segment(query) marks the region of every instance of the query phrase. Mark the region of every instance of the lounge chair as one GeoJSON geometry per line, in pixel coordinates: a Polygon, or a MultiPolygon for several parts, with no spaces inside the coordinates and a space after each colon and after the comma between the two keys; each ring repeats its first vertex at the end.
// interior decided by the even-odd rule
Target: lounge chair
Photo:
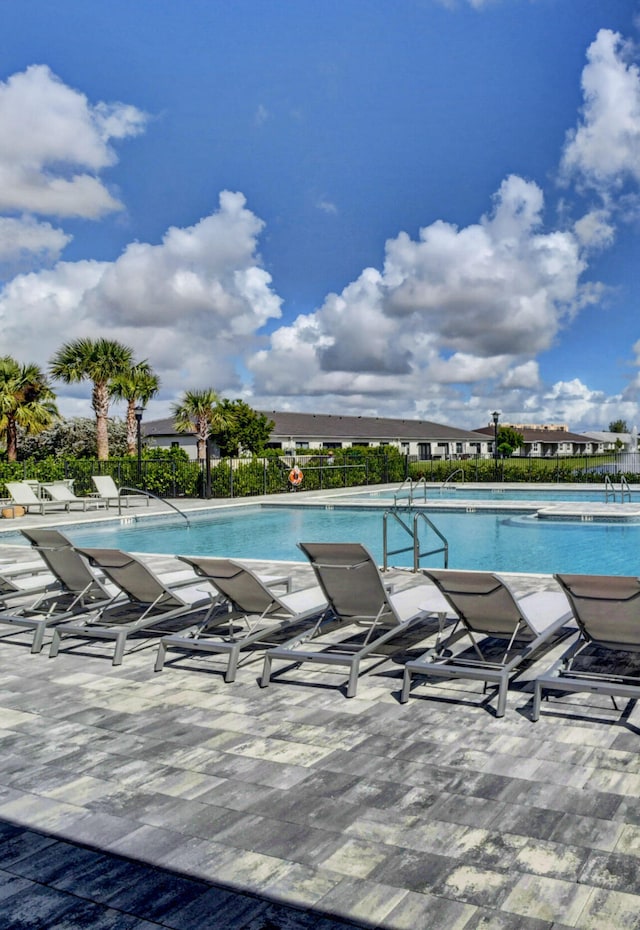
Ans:
{"type": "Polygon", "coordinates": [[[43,500],[38,497],[31,486],[23,482],[6,482],[5,486],[13,502],[17,505],[24,507],[28,513],[33,509],[43,515],[51,511],[69,510],[68,503],[61,503],[49,500],[43,500]]]}
{"type": "Polygon", "coordinates": [[[638,654],[640,650],[640,577],[586,575],[556,574],[556,579],[571,604],[578,629],[578,635],[561,658],[536,680],[532,718],[536,722],[539,718],[543,691],[583,692],[605,694],[614,700],[616,696],[627,699],[640,699],[640,672],[638,668],[638,654]]]}
{"type": "MultiPolygon", "coordinates": [[[[214,653],[226,655],[228,659],[224,678],[226,682],[234,682],[241,651],[258,645],[265,649],[273,638],[284,631],[322,613],[328,605],[320,587],[314,587],[279,595],[267,586],[266,578],[233,560],[220,558],[196,558],[180,556],[181,560],[191,566],[199,576],[206,579],[227,601],[226,610],[213,616],[209,623],[196,629],[190,636],[178,635],[164,637],[160,642],[155,671],[160,671],[163,667],[167,651],[214,653]]],[[[275,578],[276,584],[283,579],[275,578]]]]}
{"type": "Polygon", "coordinates": [[[73,492],[66,484],[58,483],[49,483],[44,488],[45,491],[53,501],[67,505],[67,509],[71,509],[72,505],[76,505],[84,511],[90,508],[97,508],[106,506],[106,500],[99,497],[78,497],[73,492]]]}
{"type": "Polygon", "coordinates": [[[150,499],[147,495],[141,494],[123,494],[116,484],[112,476],[108,475],[93,475],[92,480],[98,495],[99,500],[106,502],[108,507],[112,502],[118,505],[130,506],[131,502],[145,500],[148,506],[150,499]]]}
{"type": "Polygon", "coordinates": [[[162,634],[161,625],[175,618],[189,618],[187,625],[196,624],[194,613],[205,608],[212,609],[212,597],[204,597],[193,576],[180,582],[180,594],[175,583],[170,587],[136,556],[118,549],[75,548],[95,567],[99,568],[119,591],[108,603],[83,615],[72,622],[59,624],[55,627],[49,655],[53,658],[57,655],[63,638],[106,640],[115,642],[112,665],[121,664],[127,639],[133,634],[140,632],[162,634]]]}
{"type": "Polygon", "coordinates": [[[437,615],[442,625],[450,607],[434,586],[423,583],[397,593],[390,593],[369,551],[360,543],[298,543],[299,547],[309,559],[330,609],[310,630],[266,652],[260,686],[265,687],[269,684],[274,660],[280,660],[297,665],[306,662],[343,666],[349,669],[346,697],[355,697],[362,659],[373,655],[386,658],[390,650],[381,648],[418,621],[422,621],[430,615],[437,615]],[[338,641],[334,634],[341,629],[344,634],[338,641]]]}
{"type": "Polygon", "coordinates": [[[19,583],[23,588],[8,595],[3,602],[8,609],[0,614],[0,623],[33,630],[32,653],[37,653],[41,651],[45,634],[50,627],[88,609],[109,602],[114,594],[93,572],[87,562],[73,547],[69,539],[57,529],[33,528],[21,532],[38,552],[49,571],[47,583],[36,586],[38,575],[33,578],[30,591],[24,588],[27,578],[11,578],[11,582],[17,589],[19,583]],[[37,595],[35,601],[26,595],[37,595]]]}
{"type": "Polygon", "coordinates": [[[450,635],[439,642],[422,656],[406,663],[400,701],[407,702],[414,676],[473,679],[498,685],[497,717],[504,716],[509,682],[521,669],[522,664],[539,650],[567,634],[566,625],[572,616],[566,599],[561,592],[538,592],[518,598],[503,578],[493,573],[480,571],[438,570],[423,569],[423,574],[437,586],[455,613],[457,621],[450,635]],[[460,645],[463,640],[465,648],[451,648],[460,645]]]}

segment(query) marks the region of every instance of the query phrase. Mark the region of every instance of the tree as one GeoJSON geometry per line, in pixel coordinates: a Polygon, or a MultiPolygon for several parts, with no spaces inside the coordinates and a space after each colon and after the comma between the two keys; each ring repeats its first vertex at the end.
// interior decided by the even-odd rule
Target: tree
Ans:
{"type": "Polygon", "coordinates": [[[509,457],[519,448],[524,444],[524,436],[513,427],[503,426],[498,430],[498,452],[503,457],[509,457]]]}
{"type": "MultiPolygon", "coordinates": [[[[24,436],[19,429],[21,458],[32,458],[40,460],[50,457],[67,458],[94,459],[96,454],[96,426],[95,419],[78,417],[67,419],[61,419],[35,437],[24,436]]],[[[126,423],[122,420],[110,418],[107,422],[110,454],[114,457],[124,457],[127,453],[126,423]]]]}
{"type": "Polygon", "coordinates": [[[175,421],[175,428],[180,432],[195,432],[197,443],[197,457],[201,460],[206,459],[206,446],[207,440],[211,433],[226,428],[228,422],[220,408],[220,399],[212,388],[185,392],[179,403],[173,405],[173,413],[175,421]]]}
{"type": "Polygon", "coordinates": [[[629,431],[627,421],[623,419],[618,419],[609,423],[609,431],[615,433],[628,433],[629,431]]]}
{"type": "Polygon", "coordinates": [[[110,384],[109,391],[112,398],[126,401],[127,405],[126,421],[127,427],[127,450],[129,455],[135,455],[137,450],[137,422],[134,410],[139,402],[143,406],[147,405],[150,399],[158,393],[160,385],[160,381],[158,377],[152,370],[146,359],[131,366],[128,371],[115,376],[110,384]]]}
{"type": "Polygon", "coordinates": [[[26,434],[38,434],[48,427],[58,415],[54,394],[50,387],[46,377],[38,366],[32,363],[21,365],[10,356],[0,357],[0,434],[6,438],[7,459],[12,462],[17,460],[18,442],[18,427],[26,434]]]}
{"type": "Polygon", "coordinates": [[[73,342],[63,345],[54,356],[50,364],[50,370],[53,377],[70,384],[88,380],[93,382],[92,397],[91,401],[96,420],[96,434],[97,456],[98,460],[106,460],[109,456],[109,449],[107,423],[110,396],[109,391],[111,384],[116,377],[123,374],[131,368],[133,355],[131,349],[114,340],[81,338],[73,342]]]}
{"type": "Polygon", "coordinates": [[[263,414],[256,411],[243,401],[239,399],[233,401],[225,399],[218,406],[227,421],[227,426],[221,430],[217,430],[213,436],[222,456],[230,457],[237,456],[243,451],[258,454],[262,453],[274,427],[274,423],[263,414]]]}

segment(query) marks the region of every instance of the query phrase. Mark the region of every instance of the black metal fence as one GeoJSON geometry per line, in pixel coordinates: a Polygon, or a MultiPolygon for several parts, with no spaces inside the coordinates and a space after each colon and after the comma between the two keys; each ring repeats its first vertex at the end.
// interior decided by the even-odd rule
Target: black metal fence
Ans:
{"type": "Polygon", "coordinates": [[[0,463],[0,481],[28,479],[44,482],[66,479],[73,480],[75,494],[80,495],[95,492],[91,475],[110,474],[120,486],[140,488],[162,497],[230,498],[273,494],[291,491],[299,492],[385,483],[400,482],[408,475],[408,458],[397,453],[383,453],[376,450],[353,451],[334,456],[273,456],[262,458],[212,460],[208,468],[205,462],[190,461],[179,458],[143,458],[139,473],[137,460],[128,458],[103,461],[80,459],[62,459],[30,460],[20,463],[0,463]],[[294,464],[302,471],[302,479],[297,486],[289,480],[294,464]]]}
{"type": "Polygon", "coordinates": [[[603,482],[607,476],[625,475],[629,481],[640,481],[640,453],[627,453],[623,452],[598,455],[531,457],[492,458],[472,457],[466,459],[444,460],[412,461],[408,467],[413,478],[424,477],[426,481],[442,482],[453,476],[456,481],[489,482],[527,482],[534,483],[563,482],[594,483],[603,482]]]}
{"type": "Polygon", "coordinates": [[[73,479],[75,494],[82,495],[94,492],[91,475],[110,474],[120,486],[137,487],[162,497],[230,498],[273,494],[290,491],[301,492],[403,482],[408,477],[439,483],[447,480],[479,482],[603,482],[607,474],[614,477],[623,473],[630,482],[640,482],[640,454],[634,453],[565,457],[489,459],[481,458],[419,460],[415,457],[403,455],[394,450],[340,450],[334,455],[271,456],[262,458],[212,460],[208,469],[204,463],[176,457],[143,458],[139,474],[137,460],[132,458],[112,459],[106,462],[96,460],[51,458],[14,463],[0,462],[0,487],[8,480],[32,479],[42,482],[73,479]],[[297,487],[290,482],[290,473],[295,464],[301,469],[303,477],[297,487]]]}

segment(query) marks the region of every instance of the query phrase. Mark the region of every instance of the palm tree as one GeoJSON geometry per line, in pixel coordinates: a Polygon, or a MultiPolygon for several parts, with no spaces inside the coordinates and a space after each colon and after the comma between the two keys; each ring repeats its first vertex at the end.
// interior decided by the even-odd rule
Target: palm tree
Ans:
{"type": "Polygon", "coordinates": [[[98,460],[107,460],[109,452],[108,447],[107,420],[109,406],[109,388],[114,378],[130,369],[132,365],[133,354],[130,348],[118,342],[101,338],[94,340],[87,338],[81,338],[62,346],[51,360],[50,369],[52,376],[67,383],[75,383],[87,380],[93,381],[92,404],[96,419],[96,434],[97,454],[98,460]]]}
{"type": "Polygon", "coordinates": [[[140,403],[143,407],[147,405],[150,399],[158,393],[160,385],[160,379],[153,371],[146,359],[131,366],[129,370],[115,377],[110,384],[110,396],[116,399],[126,401],[127,405],[126,421],[127,427],[127,450],[129,455],[135,455],[137,448],[137,424],[135,412],[136,405],[140,403]]]}
{"type": "Polygon", "coordinates": [[[10,356],[0,357],[0,434],[6,437],[7,460],[12,462],[17,460],[17,438],[18,426],[28,434],[37,434],[47,429],[58,415],[54,395],[44,374],[36,364],[29,363],[22,366],[10,356]]]}
{"type": "Polygon", "coordinates": [[[206,459],[206,443],[213,430],[219,431],[227,427],[227,417],[219,410],[220,399],[212,388],[192,391],[186,391],[178,404],[173,404],[173,413],[175,421],[175,428],[181,432],[195,432],[197,443],[197,455],[199,460],[206,459]]]}

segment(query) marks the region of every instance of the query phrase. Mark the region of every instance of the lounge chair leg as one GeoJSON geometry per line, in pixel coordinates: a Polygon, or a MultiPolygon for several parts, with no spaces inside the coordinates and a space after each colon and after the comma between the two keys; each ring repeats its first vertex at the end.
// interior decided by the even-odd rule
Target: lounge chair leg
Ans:
{"type": "Polygon", "coordinates": [[[46,621],[40,621],[35,628],[34,633],[31,650],[31,654],[39,654],[42,650],[45,632],[46,630],[46,621]]]}
{"type": "Polygon", "coordinates": [[[540,682],[535,681],[534,696],[531,719],[534,723],[539,720],[540,712],[540,707],[542,695],[542,686],[540,682]]]}
{"type": "Polygon", "coordinates": [[[500,682],[498,696],[498,702],[496,712],[496,717],[501,717],[505,715],[508,691],[508,679],[505,679],[500,682]]]}
{"type": "Polygon", "coordinates": [[[260,679],[259,684],[261,688],[265,688],[269,685],[270,681],[270,677],[272,664],[272,660],[267,653],[264,658],[263,671],[262,675],[260,679]]]}
{"type": "Polygon", "coordinates": [[[167,650],[167,647],[162,640],[159,645],[158,653],[154,667],[154,671],[157,672],[161,671],[163,668],[167,650]]]}
{"type": "Polygon", "coordinates": [[[61,635],[59,631],[55,629],[50,647],[49,654],[49,658],[55,657],[58,655],[61,639],[61,635]]]}
{"type": "Polygon", "coordinates": [[[359,660],[354,660],[351,665],[347,688],[346,697],[350,698],[355,696],[357,691],[359,668],[359,660]]]}
{"type": "Polygon", "coordinates": [[[239,648],[234,648],[230,653],[227,668],[224,677],[225,682],[228,683],[235,681],[236,674],[239,655],[239,648]]]}
{"type": "Polygon", "coordinates": [[[401,691],[399,700],[401,704],[407,703],[409,696],[411,685],[411,674],[410,670],[405,668],[403,679],[403,683],[401,691]]]}
{"type": "Polygon", "coordinates": [[[123,632],[118,634],[116,641],[116,645],[112,662],[113,666],[121,665],[124,653],[126,638],[126,633],[123,632]]]}

